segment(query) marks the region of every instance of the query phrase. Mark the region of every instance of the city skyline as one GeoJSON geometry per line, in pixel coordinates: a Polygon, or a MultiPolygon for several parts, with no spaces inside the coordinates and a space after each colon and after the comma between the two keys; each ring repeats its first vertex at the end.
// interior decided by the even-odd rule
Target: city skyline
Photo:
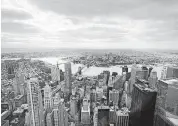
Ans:
{"type": "Polygon", "coordinates": [[[178,29],[177,24],[178,20],[176,18],[178,11],[178,1],[174,0],[168,1],[164,0],[160,1],[160,0],[155,1],[151,0],[139,0],[133,1],[129,0],[111,1],[107,0],[89,1],[83,1],[79,0],[75,1],[60,1],[54,0],[50,1],[38,0],[40,1],[30,0],[18,0],[14,1],[10,0],[2,0],[2,20],[1,24],[2,28],[2,48],[14,48],[16,49],[21,48],[30,49],[39,48],[43,49],[48,48],[80,48],[109,49],[122,49],[126,48],[131,49],[144,49],[148,48],[159,49],[178,49],[177,36],[178,29]]]}

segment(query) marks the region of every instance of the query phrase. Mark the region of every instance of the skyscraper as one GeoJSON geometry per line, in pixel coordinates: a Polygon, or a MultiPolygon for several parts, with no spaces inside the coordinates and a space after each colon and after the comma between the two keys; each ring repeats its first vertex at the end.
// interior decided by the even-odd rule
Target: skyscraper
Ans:
{"type": "Polygon", "coordinates": [[[148,78],[149,86],[153,88],[157,88],[157,80],[158,82],[157,72],[153,70],[152,70],[150,74],[150,77],[148,78]]]}
{"type": "Polygon", "coordinates": [[[44,118],[43,111],[42,98],[41,91],[39,87],[39,83],[37,78],[30,78],[30,80],[28,80],[28,87],[26,88],[28,88],[27,92],[28,90],[28,95],[27,100],[28,98],[28,103],[29,119],[29,124],[26,125],[29,126],[44,126],[44,118]]]}
{"type": "Polygon", "coordinates": [[[46,126],[53,126],[53,112],[49,112],[48,114],[47,112],[46,119],[46,126]]]}
{"type": "Polygon", "coordinates": [[[161,74],[161,79],[175,78],[178,78],[178,67],[176,66],[164,66],[162,71],[161,74]]]}
{"type": "Polygon", "coordinates": [[[142,84],[134,84],[133,92],[132,93],[132,97],[131,110],[130,117],[132,126],[152,126],[153,124],[154,114],[156,99],[157,92],[156,91],[146,87],[142,84]]]}
{"type": "Polygon", "coordinates": [[[71,71],[72,73],[71,68],[71,63],[69,62],[65,64],[65,87],[67,92],[70,93],[71,93],[71,85],[72,87],[71,76],[72,75],[71,71]]]}
{"type": "Polygon", "coordinates": [[[52,81],[56,82],[56,81],[60,82],[61,78],[60,80],[60,70],[58,64],[56,65],[58,66],[52,66],[51,69],[51,75],[52,81]]]}
{"type": "Polygon", "coordinates": [[[120,111],[116,111],[117,120],[116,121],[116,126],[129,126],[129,114],[127,113],[122,112],[124,111],[118,110],[120,111]]]}
{"type": "Polygon", "coordinates": [[[50,86],[47,84],[46,85],[44,88],[44,108],[47,109],[51,108],[52,102],[52,98],[51,94],[52,96],[52,91],[50,86]]]}
{"type": "Polygon", "coordinates": [[[84,125],[90,124],[90,105],[87,99],[84,99],[83,101],[83,105],[81,111],[81,123],[84,125]]]}
{"type": "Polygon", "coordinates": [[[72,97],[70,101],[70,113],[74,118],[77,113],[77,99],[74,97],[72,97]]]}
{"type": "Polygon", "coordinates": [[[116,107],[118,105],[119,97],[119,91],[114,89],[110,91],[109,92],[109,101],[113,101],[113,103],[116,107]]]}
{"type": "Polygon", "coordinates": [[[135,85],[136,73],[137,71],[142,70],[135,64],[134,64],[131,69],[131,74],[130,81],[130,85],[128,86],[130,86],[129,90],[130,88],[129,93],[132,93],[133,87],[134,83],[135,85]]]}
{"type": "Polygon", "coordinates": [[[167,79],[163,80],[159,80],[158,85],[158,93],[156,105],[154,124],[154,126],[161,126],[159,125],[168,126],[174,126],[178,124],[178,123],[175,122],[178,122],[178,79],[167,79]]]}
{"type": "Polygon", "coordinates": [[[98,126],[108,126],[109,124],[109,113],[110,111],[109,106],[98,106],[98,126]]]}

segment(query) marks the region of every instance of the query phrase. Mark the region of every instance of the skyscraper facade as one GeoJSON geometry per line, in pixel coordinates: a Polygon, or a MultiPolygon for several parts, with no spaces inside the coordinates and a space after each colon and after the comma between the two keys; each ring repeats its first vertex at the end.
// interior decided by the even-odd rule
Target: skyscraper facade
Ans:
{"type": "Polygon", "coordinates": [[[152,70],[150,74],[150,77],[148,78],[149,86],[153,88],[157,88],[157,80],[158,82],[157,72],[153,70],[152,70]]]}
{"type": "Polygon", "coordinates": [[[44,88],[44,108],[47,109],[51,108],[52,102],[52,92],[51,88],[47,83],[46,86],[44,88]]]}
{"type": "Polygon", "coordinates": [[[154,126],[161,126],[159,125],[168,126],[173,126],[178,124],[178,123],[175,122],[178,122],[178,79],[171,79],[171,78],[169,79],[159,80],[158,85],[158,93],[156,105],[155,116],[154,122],[154,126]]]}
{"type": "Polygon", "coordinates": [[[28,95],[27,100],[28,98],[28,103],[29,119],[30,120],[28,125],[27,123],[27,126],[44,126],[44,118],[43,111],[42,98],[41,91],[39,87],[39,83],[37,78],[30,78],[30,80],[28,80],[28,95]]]}
{"type": "Polygon", "coordinates": [[[146,87],[143,85],[138,84],[134,84],[134,86],[132,94],[131,112],[130,114],[131,122],[132,126],[152,126],[153,124],[154,114],[156,99],[157,92],[156,91],[146,87]]]}
{"type": "Polygon", "coordinates": [[[119,98],[119,91],[114,89],[110,91],[109,92],[109,101],[112,101],[115,106],[119,105],[118,104],[119,98]]]}
{"type": "Polygon", "coordinates": [[[70,93],[71,93],[71,89],[72,83],[71,81],[72,77],[71,79],[72,74],[71,67],[71,63],[69,62],[65,64],[65,87],[67,92],[70,93]]]}
{"type": "Polygon", "coordinates": [[[176,66],[164,66],[161,73],[161,79],[175,78],[178,78],[178,67],[176,66]]]}
{"type": "Polygon", "coordinates": [[[60,82],[61,78],[60,80],[60,70],[58,64],[56,65],[58,66],[52,66],[51,69],[51,75],[52,81],[56,82],[56,81],[60,82]]]}
{"type": "Polygon", "coordinates": [[[116,112],[117,119],[116,122],[116,126],[129,126],[129,114],[127,113],[123,113],[123,112],[119,110],[119,111],[116,112]]]}

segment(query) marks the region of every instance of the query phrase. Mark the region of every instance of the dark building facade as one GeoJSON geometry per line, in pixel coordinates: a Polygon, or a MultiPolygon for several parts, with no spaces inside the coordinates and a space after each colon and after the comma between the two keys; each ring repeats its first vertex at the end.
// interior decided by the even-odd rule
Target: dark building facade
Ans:
{"type": "Polygon", "coordinates": [[[130,116],[130,122],[131,126],[153,126],[154,120],[154,115],[155,107],[157,92],[149,88],[146,88],[142,85],[138,84],[134,84],[132,95],[131,111],[130,116]]]}

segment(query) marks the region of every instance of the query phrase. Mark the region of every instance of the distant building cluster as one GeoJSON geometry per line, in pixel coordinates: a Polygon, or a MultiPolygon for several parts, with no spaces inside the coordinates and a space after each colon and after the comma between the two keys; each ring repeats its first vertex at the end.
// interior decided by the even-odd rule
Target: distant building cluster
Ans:
{"type": "MultiPolygon", "coordinates": [[[[143,65],[133,64],[130,71],[127,65],[120,68],[122,73],[105,70],[97,76],[82,76],[82,67],[79,67],[77,73],[72,74],[72,65],[70,62],[64,63],[64,73],[60,68],[58,63],[57,66],[51,66],[46,67],[44,63],[23,59],[17,62],[3,62],[1,72],[2,70],[1,109],[1,125],[4,126],[178,126],[178,66],[171,65],[165,66],[162,71],[161,77],[159,80],[156,70],[149,65],[143,65]]],[[[111,55],[106,55],[105,58],[110,59],[111,55]]],[[[111,58],[112,62],[115,58],[111,58]]]]}

